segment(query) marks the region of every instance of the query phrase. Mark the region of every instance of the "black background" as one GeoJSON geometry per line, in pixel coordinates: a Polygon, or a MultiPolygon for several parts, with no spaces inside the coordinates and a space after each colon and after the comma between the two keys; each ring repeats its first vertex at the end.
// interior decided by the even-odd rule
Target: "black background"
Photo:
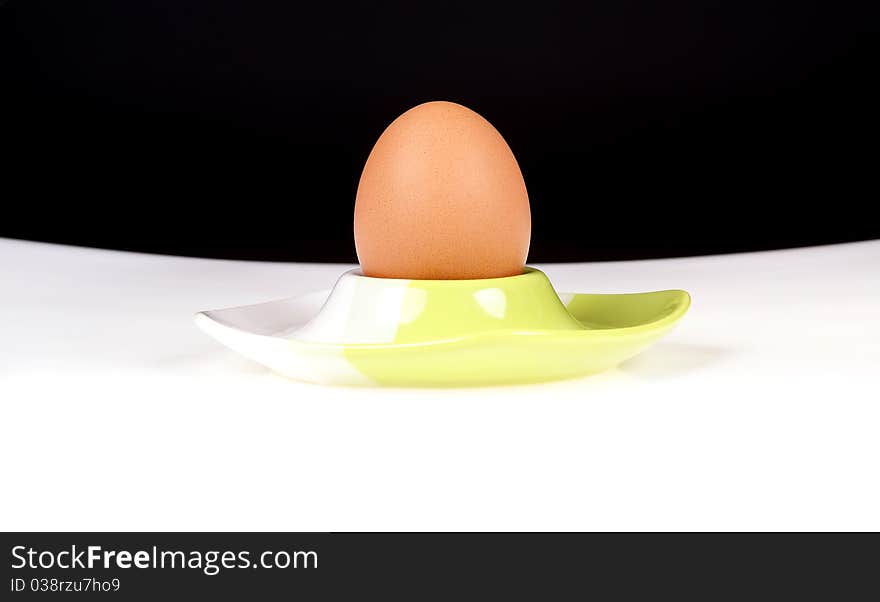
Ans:
{"type": "Polygon", "coordinates": [[[878,45],[876,3],[758,2],[413,3],[316,4],[180,0],[148,2],[0,0],[0,56],[4,150],[0,235],[152,252],[259,259],[353,261],[351,217],[358,176],[369,150],[385,126],[408,107],[432,99],[455,100],[481,113],[501,131],[518,157],[529,189],[533,216],[532,261],[584,260],[698,254],[793,246],[880,237],[880,226],[865,216],[877,199],[878,45]]]}

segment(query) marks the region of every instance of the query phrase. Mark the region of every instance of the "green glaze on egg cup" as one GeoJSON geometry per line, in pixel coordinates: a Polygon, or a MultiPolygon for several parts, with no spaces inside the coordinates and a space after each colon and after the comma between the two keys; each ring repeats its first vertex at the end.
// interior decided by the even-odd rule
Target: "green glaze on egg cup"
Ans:
{"type": "Polygon", "coordinates": [[[621,364],[663,336],[688,310],[690,299],[686,291],[674,290],[632,294],[557,294],[543,271],[528,267],[521,276],[474,280],[408,280],[365,277],[355,270],[344,273],[321,307],[302,298],[201,313],[195,318],[200,327],[226,345],[283,374],[296,379],[329,384],[446,387],[533,383],[593,374],[621,364]]]}

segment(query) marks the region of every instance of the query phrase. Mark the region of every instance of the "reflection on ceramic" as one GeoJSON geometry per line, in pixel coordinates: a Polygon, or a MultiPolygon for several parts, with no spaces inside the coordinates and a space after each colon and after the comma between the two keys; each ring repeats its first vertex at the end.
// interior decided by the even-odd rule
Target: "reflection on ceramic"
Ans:
{"type": "Polygon", "coordinates": [[[362,277],[357,270],[344,273],[332,291],[248,306],[197,313],[196,324],[224,345],[282,374],[300,380],[330,384],[408,386],[469,386],[537,382],[586,375],[606,370],[634,356],[665,334],[687,311],[690,299],[686,291],[674,290],[633,294],[557,294],[544,273],[529,267],[522,275],[504,278],[475,280],[405,280],[362,277]]]}

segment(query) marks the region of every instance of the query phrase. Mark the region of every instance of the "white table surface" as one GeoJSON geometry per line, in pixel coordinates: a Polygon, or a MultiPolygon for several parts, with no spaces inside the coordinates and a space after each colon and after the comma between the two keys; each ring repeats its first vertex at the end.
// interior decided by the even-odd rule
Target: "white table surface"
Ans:
{"type": "Polygon", "coordinates": [[[880,241],[749,254],[613,263],[539,265],[561,291],[626,292],[682,287],[693,294],[692,310],[668,338],[615,371],[579,380],[527,386],[458,390],[358,389],[316,386],[287,380],[235,355],[198,331],[190,319],[197,310],[252,303],[329,287],[348,266],[221,261],[118,252],[0,239],[0,530],[879,530],[880,514],[880,241]]]}

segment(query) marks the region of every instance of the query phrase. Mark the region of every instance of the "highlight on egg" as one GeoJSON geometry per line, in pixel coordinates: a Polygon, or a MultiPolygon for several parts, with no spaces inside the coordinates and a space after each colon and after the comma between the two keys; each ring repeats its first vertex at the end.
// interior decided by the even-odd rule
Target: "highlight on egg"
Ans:
{"type": "Polygon", "coordinates": [[[390,124],[378,139],[367,160],[358,185],[354,216],[354,234],[357,253],[363,274],[370,277],[416,279],[471,279],[504,277],[522,274],[528,253],[531,229],[530,207],[525,183],[517,161],[501,134],[484,117],[461,105],[442,100],[419,105],[405,112],[390,124]]]}

